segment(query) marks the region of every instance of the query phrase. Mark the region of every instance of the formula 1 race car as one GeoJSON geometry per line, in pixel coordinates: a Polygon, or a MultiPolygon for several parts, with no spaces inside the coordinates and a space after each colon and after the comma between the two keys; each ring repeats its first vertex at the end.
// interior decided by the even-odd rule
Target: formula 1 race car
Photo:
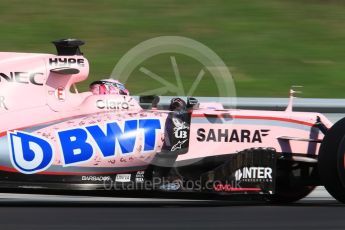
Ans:
{"type": "Polygon", "coordinates": [[[143,109],[135,98],[130,95],[122,83],[108,78],[92,83],[89,92],[78,92],[75,84],[87,79],[89,70],[88,60],[83,57],[80,48],[82,41],[73,39],[64,39],[53,42],[57,49],[57,55],[7,52],[0,53],[0,186],[3,192],[9,189],[20,192],[35,191],[72,192],[81,190],[90,191],[100,191],[116,195],[118,191],[155,192],[166,194],[201,194],[221,196],[230,198],[234,195],[259,196],[276,203],[297,201],[310,193],[315,186],[324,184],[334,197],[345,202],[344,169],[344,151],[337,152],[338,147],[344,150],[343,138],[345,127],[345,119],[333,126],[323,114],[292,111],[292,97],[286,111],[263,111],[224,109],[222,105],[199,102],[196,98],[173,98],[169,110],[157,109],[158,97],[152,97],[152,108],[143,109]],[[322,149],[318,160],[320,144],[322,149]]]}

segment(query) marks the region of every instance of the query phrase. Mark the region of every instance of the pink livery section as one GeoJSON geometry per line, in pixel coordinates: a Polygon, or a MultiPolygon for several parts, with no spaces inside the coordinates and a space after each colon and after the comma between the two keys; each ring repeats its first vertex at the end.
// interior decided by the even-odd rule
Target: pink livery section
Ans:
{"type": "Polygon", "coordinates": [[[5,52],[0,54],[0,187],[16,189],[28,188],[53,190],[57,191],[96,190],[108,191],[113,189],[115,185],[121,184],[121,191],[128,189],[139,191],[175,192],[219,195],[260,195],[273,202],[293,202],[306,196],[316,185],[340,186],[341,188],[332,194],[341,201],[345,199],[343,189],[339,184],[329,182],[331,177],[345,184],[344,155],[337,155],[345,151],[337,151],[342,145],[343,123],[338,124],[336,129],[326,117],[319,113],[293,111],[293,90],[291,93],[289,103],[285,111],[262,111],[231,109],[224,109],[220,103],[203,102],[193,97],[182,98],[178,97],[172,99],[168,110],[160,109],[159,96],[150,95],[152,106],[147,109],[142,108],[136,98],[130,95],[130,90],[121,82],[115,79],[100,79],[91,83],[88,91],[80,93],[76,84],[87,80],[89,72],[89,64],[79,48],[84,42],[74,39],[62,39],[54,42],[58,54],[11,53],[5,52]]]}

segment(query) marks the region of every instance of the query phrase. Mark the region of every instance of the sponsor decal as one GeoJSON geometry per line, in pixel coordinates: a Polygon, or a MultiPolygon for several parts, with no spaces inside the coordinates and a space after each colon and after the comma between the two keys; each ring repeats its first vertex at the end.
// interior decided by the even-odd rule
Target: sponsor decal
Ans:
{"type": "Polygon", "coordinates": [[[182,141],[180,140],[174,145],[172,146],[171,151],[175,151],[181,149],[183,145],[188,139],[186,139],[182,141]]]}
{"type": "Polygon", "coordinates": [[[55,90],[55,94],[54,92],[56,98],[60,101],[65,101],[66,94],[65,91],[64,87],[59,87],[55,90]]]}
{"type": "Polygon", "coordinates": [[[135,181],[138,182],[144,182],[144,171],[138,171],[136,174],[135,181]]]}
{"type": "Polygon", "coordinates": [[[99,99],[101,100],[97,100],[96,103],[97,108],[102,109],[119,110],[128,110],[129,108],[129,103],[125,101],[111,100],[112,99],[106,100],[105,100],[99,99]]]}
{"type": "Polygon", "coordinates": [[[53,150],[48,140],[38,136],[33,135],[17,131],[19,132],[12,132],[8,133],[8,137],[10,145],[10,158],[13,166],[20,172],[27,174],[31,174],[43,171],[51,165],[53,161],[53,150]]]}
{"type": "MultiPolygon", "coordinates": [[[[160,119],[135,119],[133,120],[125,120],[122,126],[115,122],[111,122],[104,125],[93,125],[59,131],[57,133],[57,144],[60,148],[61,157],[63,166],[68,166],[77,165],[81,163],[90,161],[93,157],[95,152],[99,152],[102,158],[113,158],[117,153],[121,155],[127,155],[132,154],[135,150],[137,143],[138,135],[143,135],[143,143],[138,143],[143,146],[142,153],[153,151],[156,147],[156,131],[161,129],[160,119]]],[[[24,132],[14,132],[8,131],[8,138],[9,144],[11,151],[11,160],[14,167],[23,173],[29,174],[43,171],[48,168],[55,157],[54,146],[48,139],[24,132]]]]}
{"type": "Polygon", "coordinates": [[[165,191],[178,191],[181,187],[181,185],[179,181],[172,181],[174,182],[167,183],[160,186],[159,189],[165,191]]]}
{"type": "Polygon", "coordinates": [[[6,106],[5,99],[7,99],[3,96],[0,96],[0,108],[2,108],[6,110],[8,110],[8,107],[6,106]]]}
{"type": "Polygon", "coordinates": [[[273,172],[272,168],[268,167],[243,167],[242,169],[238,169],[235,173],[235,178],[237,181],[254,182],[272,182],[272,172],[273,172]]]}
{"type": "Polygon", "coordinates": [[[254,191],[258,192],[262,190],[259,188],[246,188],[238,187],[234,187],[230,184],[217,184],[212,188],[217,192],[243,192],[254,191]]]}
{"type": "Polygon", "coordinates": [[[172,120],[174,124],[174,134],[175,138],[180,139],[184,139],[188,137],[188,131],[189,127],[186,122],[183,121],[177,118],[172,118],[172,120]]]}
{"type": "Polygon", "coordinates": [[[130,182],[131,180],[131,174],[117,174],[115,180],[115,182],[130,182]]]}
{"type": "Polygon", "coordinates": [[[206,130],[203,128],[199,128],[197,131],[197,141],[202,142],[232,142],[253,143],[262,143],[262,138],[268,135],[269,129],[252,130],[240,129],[242,130],[232,129],[234,130],[226,129],[212,129],[206,130]]]}
{"type": "Polygon", "coordinates": [[[29,72],[14,72],[4,73],[0,72],[0,82],[3,82],[4,80],[8,82],[14,82],[24,84],[31,84],[41,86],[43,85],[43,81],[42,83],[43,77],[41,77],[45,74],[38,72],[31,73],[29,72]]]}
{"type": "Polygon", "coordinates": [[[76,65],[82,67],[86,66],[85,65],[85,60],[82,58],[49,58],[49,65],[54,67],[67,66],[71,66],[76,65]]]}
{"type": "Polygon", "coordinates": [[[189,125],[185,122],[178,118],[174,117],[173,116],[172,121],[174,126],[173,131],[173,133],[174,137],[177,141],[178,142],[171,147],[171,151],[174,151],[179,150],[183,148],[183,144],[188,141],[189,137],[188,133],[189,127],[189,125]]]}
{"type": "Polygon", "coordinates": [[[82,176],[82,181],[110,181],[111,179],[111,177],[109,176],[82,176]]]}

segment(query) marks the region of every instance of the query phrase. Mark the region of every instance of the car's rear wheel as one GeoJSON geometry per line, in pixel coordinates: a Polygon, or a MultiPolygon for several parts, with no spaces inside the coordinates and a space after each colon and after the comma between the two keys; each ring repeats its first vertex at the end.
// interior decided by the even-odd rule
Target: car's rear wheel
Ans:
{"type": "Polygon", "coordinates": [[[326,189],[334,198],[343,203],[345,203],[345,171],[344,167],[345,157],[345,117],[332,126],[327,132],[320,147],[318,164],[320,177],[322,183],[326,189]]]}
{"type": "Polygon", "coordinates": [[[307,196],[314,190],[315,186],[294,186],[282,185],[278,187],[277,188],[276,193],[270,196],[269,198],[269,202],[275,204],[283,204],[292,203],[300,200],[306,197],[307,196]]]}
{"type": "Polygon", "coordinates": [[[315,165],[301,162],[296,162],[284,160],[278,162],[277,167],[277,176],[275,188],[275,194],[269,196],[268,199],[270,203],[279,204],[283,204],[295,202],[302,199],[308,195],[313,191],[315,186],[310,184],[313,184],[307,181],[312,181],[316,174],[315,165]]]}

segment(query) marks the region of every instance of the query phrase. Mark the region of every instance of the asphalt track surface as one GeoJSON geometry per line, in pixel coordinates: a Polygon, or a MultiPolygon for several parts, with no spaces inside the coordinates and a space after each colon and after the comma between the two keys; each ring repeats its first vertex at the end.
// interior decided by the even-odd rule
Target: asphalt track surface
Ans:
{"type": "Polygon", "coordinates": [[[295,204],[283,206],[275,206],[260,202],[211,201],[199,201],[171,199],[116,198],[69,196],[37,195],[9,194],[0,194],[0,229],[101,229],[223,229],[345,229],[345,206],[332,199],[321,186],[307,198],[295,204]]]}

